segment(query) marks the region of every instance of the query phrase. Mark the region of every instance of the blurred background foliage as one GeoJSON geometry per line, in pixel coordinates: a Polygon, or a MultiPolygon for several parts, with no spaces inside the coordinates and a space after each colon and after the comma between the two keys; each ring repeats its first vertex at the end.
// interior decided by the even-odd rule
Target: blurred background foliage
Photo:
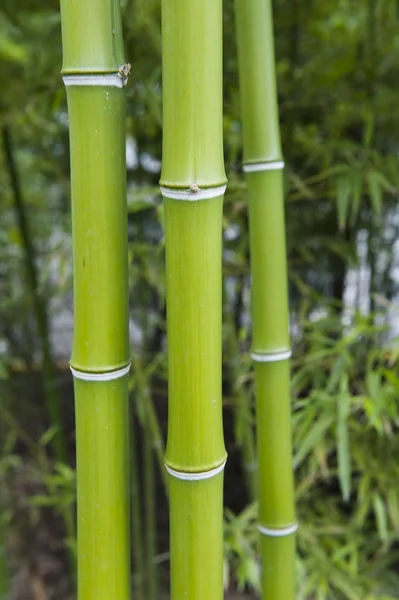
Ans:
{"type": "MultiPolygon", "coordinates": [[[[399,6],[396,0],[274,0],[276,57],[283,146],[286,163],[286,211],[293,351],[292,376],[294,460],[300,529],[298,535],[298,600],[386,600],[399,597],[399,376],[397,358],[399,263],[398,160],[399,6]]],[[[75,478],[73,394],[68,366],[72,335],[72,288],[69,187],[68,122],[64,89],[60,77],[61,49],[59,9],[57,0],[1,0],[0,17],[0,425],[0,598],[17,600],[73,598],[75,547],[74,517],[75,478]]],[[[131,383],[133,583],[138,600],[161,598],[168,588],[167,485],[162,464],[167,412],[163,211],[158,189],[161,155],[161,41],[159,0],[122,0],[127,58],[132,66],[127,95],[127,171],[128,185],[131,340],[134,356],[131,383]]],[[[254,428],[250,338],[250,276],[245,182],[241,170],[241,140],[233,0],[224,1],[224,132],[226,168],[229,180],[224,213],[224,407],[226,444],[229,454],[225,483],[225,593],[256,595],[260,587],[254,494],[257,467],[253,460],[254,428]]]]}

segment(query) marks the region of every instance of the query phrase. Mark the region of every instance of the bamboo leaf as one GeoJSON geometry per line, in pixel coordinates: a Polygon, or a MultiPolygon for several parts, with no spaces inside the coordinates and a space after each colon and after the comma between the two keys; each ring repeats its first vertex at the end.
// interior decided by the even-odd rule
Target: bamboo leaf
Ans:
{"type": "Polygon", "coordinates": [[[352,193],[351,216],[351,225],[354,226],[359,212],[360,204],[363,188],[363,178],[362,173],[359,169],[354,169],[351,175],[352,193]]]}
{"type": "Polygon", "coordinates": [[[345,380],[341,387],[343,388],[337,399],[338,403],[337,436],[338,471],[340,486],[343,499],[346,503],[349,501],[351,490],[351,465],[349,443],[348,418],[349,414],[349,405],[350,397],[345,388],[347,388],[347,380],[345,380]]]}
{"type": "Polygon", "coordinates": [[[294,456],[294,468],[297,468],[305,459],[314,446],[318,443],[332,426],[335,420],[335,415],[332,414],[328,414],[311,428],[308,434],[304,439],[298,450],[294,456]]]}
{"type": "Polygon", "coordinates": [[[382,204],[383,190],[381,184],[381,180],[378,173],[375,171],[368,171],[367,178],[371,203],[374,212],[376,216],[380,216],[382,209],[382,204]]]}
{"type": "Polygon", "coordinates": [[[347,222],[349,211],[350,204],[351,186],[351,182],[350,173],[344,172],[336,177],[336,193],[337,201],[338,223],[339,229],[342,230],[345,228],[347,222]]]}
{"type": "Polygon", "coordinates": [[[376,520],[377,528],[379,536],[382,541],[388,541],[388,530],[387,515],[385,505],[381,497],[377,492],[373,496],[373,507],[376,520]]]}

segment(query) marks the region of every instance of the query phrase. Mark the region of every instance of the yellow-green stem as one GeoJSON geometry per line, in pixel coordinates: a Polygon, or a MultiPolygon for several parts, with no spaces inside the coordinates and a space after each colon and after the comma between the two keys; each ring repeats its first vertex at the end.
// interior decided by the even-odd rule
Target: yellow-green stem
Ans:
{"type": "Polygon", "coordinates": [[[163,159],[161,182],[165,211],[169,400],[168,438],[165,461],[170,474],[171,580],[171,600],[220,600],[223,596],[223,523],[222,472],[226,456],[223,439],[221,385],[221,268],[222,214],[225,177],[223,161],[222,118],[222,0],[162,0],[163,74],[163,159]]]}
{"type": "Polygon", "coordinates": [[[244,146],[244,169],[247,173],[249,201],[250,246],[252,277],[252,306],[253,328],[252,355],[255,362],[255,378],[259,479],[258,485],[262,562],[262,596],[264,600],[295,600],[295,539],[296,521],[295,516],[291,443],[290,380],[289,360],[290,351],[284,213],[283,179],[276,87],[271,0],[235,0],[244,146]]]}
{"type": "Polygon", "coordinates": [[[73,254],[74,280],[74,337],[71,361],[74,378],[76,417],[78,526],[78,600],[129,600],[131,591],[130,576],[129,447],[128,412],[128,372],[130,360],[128,328],[127,230],[125,155],[125,107],[123,87],[128,69],[124,64],[119,0],[61,0],[61,16],[63,47],[63,76],[67,92],[70,134],[73,254]]]}

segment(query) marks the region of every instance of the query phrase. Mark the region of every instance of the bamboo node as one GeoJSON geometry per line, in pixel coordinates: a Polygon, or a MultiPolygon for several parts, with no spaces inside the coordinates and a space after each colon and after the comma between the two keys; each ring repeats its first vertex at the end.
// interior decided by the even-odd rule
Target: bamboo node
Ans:
{"type": "Polygon", "coordinates": [[[197,481],[206,480],[211,478],[217,475],[223,471],[225,467],[226,459],[222,464],[213,469],[207,471],[201,472],[184,472],[173,469],[166,464],[165,463],[165,467],[168,473],[175,478],[182,480],[189,481],[197,481]]]}
{"type": "Polygon", "coordinates": [[[215,198],[223,195],[226,189],[226,185],[201,189],[193,182],[188,189],[177,189],[160,186],[161,193],[163,197],[177,200],[190,201],[197,201],[215,198]]]}
{"type": "Polygon", "coordinates": [[[131,67],[130,63],[126,63],[120,67],[118,72],[120,77],[121,77],[123,84],[123,86],[126,86],[128,79],[128,77],[131,71],[131,67]]]}
{"type": "Polygon", "coordinates": [[[283,169],[285,165],[284,161],[278,160],[280,161],[275,161],[267,162],[267,161],[256,163],[248,163],[243,165],[243,171],[247,173],[251,172],[266,171],[275,170],[279,170],[283,169]]]}
{"type": "Polygon", "coordinates": [[[111,381],[116,379],[121,378],[128,374],[130,370],[131,365],[130,363],[122,368],[113,371],[97,373],[93,372],[87,372],[78,370],[70,366],[70,370],[75,378],[85,381],[98,382],[102,382],[111,381]]]}
{"type": "Polygon", "coordinates": [[[71,75],[66,75],[62,78],[65,86],[68,87],[76,86],[105,87],[112,87],[123,88],[127,81],[127,78],[123,78],[120,73],[106,73],[104,74],[93,74],[71,75]]]}
{"type": "Polygon", "coordinates": [[[252,359],[256,362],[276,362],[289,359],[292,354],[291,348],[283,351],[266,353],[252,352],[251,355],[252,359]]]}
{"type": "Polygon", "coordinates": [[[258,527],[260,534],[271,537],[282,537],[290,535],[296,532],[298,528],[298,524],[297,523],[285,528],[270,528],[259,524],[258,527]]]}

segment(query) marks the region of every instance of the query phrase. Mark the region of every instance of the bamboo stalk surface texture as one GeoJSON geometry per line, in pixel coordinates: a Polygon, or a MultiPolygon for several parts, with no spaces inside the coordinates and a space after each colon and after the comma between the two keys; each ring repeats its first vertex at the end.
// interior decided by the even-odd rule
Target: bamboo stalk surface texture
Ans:
{"type": "Polygon", "coordinates": [[[259,500],[259,528],[261,535],[262,579],[263,600],[293,600],[295,596],[295,532],[297,527],[295,515],[291,443],[290,380],[289,362],[290,350],[284,215],[283,164],[281,153],[276,86],[271,0],[235,0],[237,37],[244,143],[244,171],[246,171],[249,195],[250,249],[251,255],[253,336],[252,355],[255,362],[255,380],[259,474],[258,490],[259,500]]]}
{"type": "Polygon", "coordinates": [[[74,377],[76,420],[78,528],[78,600],[127,600],[130,596],[130,541],[128,459],[128,373],[130,362],[128,330],[127,231],[125,156],[125,110],[123,86],[127,69],[124,63],[121,27],[118,0],[61,0],[61,15],[63,46],[63,77],[67,92],[70,134],[73,254],[74,280],[74,337],[71,365],[74,377]]]}
{"type": "Polygon", "coordinates": [[[162,0],[163,74],[163,162],[160,185],[164,197],[167,283],[167,312],[169,379],[169,413],[167,446],[165,460],[170,477],[171,583],[171,600],[221,600],[223,595],[223,469],[226,458],[222,426],[221,377],[221,326],[222,298],[221,289],[222,213],[225,184],[222,132],[222,0],[162,0]]]}

